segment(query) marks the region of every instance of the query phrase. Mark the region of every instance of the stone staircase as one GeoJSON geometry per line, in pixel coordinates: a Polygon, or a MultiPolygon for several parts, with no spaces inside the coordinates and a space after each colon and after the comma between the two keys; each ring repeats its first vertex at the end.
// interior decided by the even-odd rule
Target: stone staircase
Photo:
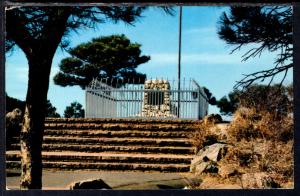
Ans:
{"type": "MultiPolygon", "coordinates": [[[[48,169],[75,170],[122,170],[172,172],[188,172],[192,158],[195,153],[195,148],[192,147],[189,136],[195,129],[195,125],[198,121],[186,120],[157,120],[135,119],[76,119],[51,118],[46,119],[44,137],[42,157],[43,157],[43,167],[48,169]]],[[[20,168],[20,152],[19,138],[14,138],[14,142],[6,153],[7,164],[7,168],[20,168]]]]}

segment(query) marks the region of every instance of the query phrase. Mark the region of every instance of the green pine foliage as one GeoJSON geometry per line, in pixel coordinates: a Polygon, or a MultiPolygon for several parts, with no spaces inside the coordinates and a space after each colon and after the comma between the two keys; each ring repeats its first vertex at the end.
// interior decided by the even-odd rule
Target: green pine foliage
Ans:
{"type": "Polygon", "coordinates": [[[67,106],[64,112],[64,117],[67,118],[83,118],[84,116],[84,109],[83,109],[81,104],[75,101],[71,103],[70,106],[67,106]]]}
{"type": "Polygon", "coordinates": [[[131,42],[125,35],[113,35],[109,36],[105,36],[92,39],[91,42],[83,43],[69,50],[71,56],[62,60],[59,66],[61,70],[55,75],[54,80],[55,84],[62,86],[71,86],[78,85],[83,89],[90,83],[93,78],[102,79],[106,79],[113,82],[120,80],[119,82],[124,81],[128,83],[144,83],[146,75],[136,71],[136,68],[140,65],[149,61],[150,57],[149,56],[141,55],[140,44],[131,42]]]}

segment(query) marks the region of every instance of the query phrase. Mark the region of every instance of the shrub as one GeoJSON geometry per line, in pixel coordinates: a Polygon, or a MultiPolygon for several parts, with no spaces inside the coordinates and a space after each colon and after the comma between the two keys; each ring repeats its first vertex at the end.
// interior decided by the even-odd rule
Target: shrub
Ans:
{"type": "Polygon", "coordinates": [[[193,146],[196,147],[197,151],[206,146],[208,146],[218,142],[222,140],[223,139],[221,135],[218,134],[218,130],[215,125],[215,120],[202,120],[197,126],[197,131],[193,132],[190,137],[192,141],[193,146]]]}
{"type": "Polygon", "coordinates": [[[261,134],[256,124],[262,117],[257,113],[255,109],[251,108],[251,109],[243,107],[241,107],[237,109],[237,110],[234,114],[233,120],[232,121],[228,130],[228,132],[231,137],[231,139],[235,141],[235,140],[239,141],[243,139],[247,140],[248,141],[252,139],[261,137],[261,134]]]}
{"type": "Polygon", "coordinates": [[[234,114],[233,120],[230,124],[229,132],[233,140],[239,141],[243,139],[249,141],[253,139],[262,138],[269,140],[282,141],[286,142],[293,139],[293,119],[292,115],[282,116],[279,118],[277,114],[266,111],[259,111],[254,108],[250,108],[240,107],[234,114]]]}

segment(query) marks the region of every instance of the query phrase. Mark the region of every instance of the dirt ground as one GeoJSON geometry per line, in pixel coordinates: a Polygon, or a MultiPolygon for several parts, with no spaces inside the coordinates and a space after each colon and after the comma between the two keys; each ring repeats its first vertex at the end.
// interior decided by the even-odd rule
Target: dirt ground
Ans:
{"type": "MultiPolygon", "coordinates": [[[[58,171],[45,170],[43,173],[43,190],[68,190],[71,183],[83,180],[91,179],[96,178],[100,178],[111,187],[118,190],[144,190],[167,189],[182,189],[187,186],[194,181],[193,176],[187,173],[168,173],[128,172],[122,172],[100,171],[58,171]]],[[[10,172],[10,175],[6,179],[7,188],[12,190],[19,189],[19,181],[20,177],[18,173],[14,172],[10,172]]]]}

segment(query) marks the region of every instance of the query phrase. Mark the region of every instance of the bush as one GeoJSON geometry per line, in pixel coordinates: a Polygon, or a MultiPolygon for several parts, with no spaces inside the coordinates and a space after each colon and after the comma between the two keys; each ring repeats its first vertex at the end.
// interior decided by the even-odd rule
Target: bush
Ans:
{"type": "Polygon", "coordinates": [[[255,107],[249,108],[243,107],[239,107],[234,114],[232,122],[231,122],[228,130],[229,142],[234,144],[234,146],[225,157],[226,164],[235,164],[239,165],[238,170],[246,173],[265,172],[272,176],[273,179],[281,185],[285,186],[285,185],[293,182],[294,167],[293,160],[293,117],[292,113],[285,113],[271,112],[267,110],[259,110],[255,107]]]}
{"type": "Polygon", "coordinates": [[[213,124],[222,122],[222,118],[221,115],[217,114],[211,114],[207,116],[204,118],[204,123],[209,124],[207,123],[211,123],[213,124]]]}
{"type": "Polygon", "coordinates": [[[232,139],[239,141],[243,139],[249,141],[253,139],[262,138],[270,140],[282,141],[286,142],[293,139],[293,118],[291,115],[283,116],[278,117],[278,114],[265,111],[259,111],[255,108],[251,108],[239,107],[234,114],[233,119],[230,125],[229,131],[231,136],[233,137],[232,139]]]}
{"type": "Polygon", "coordinates": [[[192,141],[193,146],[196,147],[197,151],[196,149],[197,152],[202,148],[206,146],[213,145],[211,144],[217,143],[223,139],[222,135],[218,134],[218,130],[215,125],[215,121],[213,119],[212,121],[208,120],[202,120],[197,126],[197,131],[192,133],[190,137],[192,141]]]}
{"type": "Polygon", "coordinates": [[[237,110],[234,114],[233,120],[230,124],[229,130],[228,130],[232,140],[237,141],[244,139],[248,141],[252,139],[261,137],[262,136],[256,124],[261,118],[260,114],[257,113],[255,109],[252,108],[252,109],[241,107],[237,109],[237,110]]]}

